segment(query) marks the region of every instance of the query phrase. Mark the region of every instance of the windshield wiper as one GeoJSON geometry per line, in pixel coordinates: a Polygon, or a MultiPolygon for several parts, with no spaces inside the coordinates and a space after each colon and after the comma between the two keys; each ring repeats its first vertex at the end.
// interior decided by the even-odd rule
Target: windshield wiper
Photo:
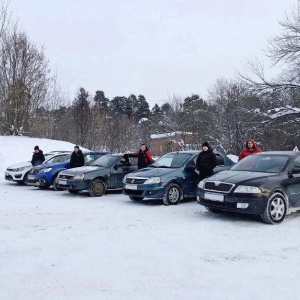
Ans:
{"type": "Polygon", "coordinates": [[[169,166],[161,165],[163,166],[159,166],[159,168],[171,168],[169,166]]]}

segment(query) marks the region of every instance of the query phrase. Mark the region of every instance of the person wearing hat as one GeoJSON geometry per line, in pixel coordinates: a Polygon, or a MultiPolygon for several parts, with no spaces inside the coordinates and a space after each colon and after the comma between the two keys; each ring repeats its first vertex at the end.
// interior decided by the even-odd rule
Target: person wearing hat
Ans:
{"type": "Polygon", "coordinates": [[[31,162],[32,166],[36,166],[41,164],[45,161],[45,157],[42,150],[39,149],[39,146],[35,146],[34,149],[34,150],[31,162]]]}
{"type": "Polygon", "coordinates": [[[85,164],[84,155],[77,145],[76,145],[70,159],[70,168],[82,167],[85,164]]]}
{"type": "Polygon", "coordinates": [[[213,175],[213,169],[216,167],[217,163],[216,155],[214,153],[212,148],[210,147],[208,142],[204,142],[202,145],[202,150],[199,154],[196,161],[196,168],[199,172],[199,177],[200,181],[209,176],[213,175]]]}

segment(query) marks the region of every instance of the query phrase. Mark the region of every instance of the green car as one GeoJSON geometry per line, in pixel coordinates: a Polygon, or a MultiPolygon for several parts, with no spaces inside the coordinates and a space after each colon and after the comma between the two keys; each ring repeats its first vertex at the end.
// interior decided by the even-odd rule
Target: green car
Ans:
{"type": "Polygon", "coordinates": [[[56,181],[56,186],[61,189],[67,189],[70,193],[74,194],[80,191],[88,191],[90,195],[98,197],[103,195],[108,190],[122,190],[122,183],[124,176],[130,172],[137,170],[137,158],[133,157],[129,158],[129,163],[125,160],[123,156],[119,154],[107,154],[96,160],[88,166],[70,169],[60,172],[56,181]]]}

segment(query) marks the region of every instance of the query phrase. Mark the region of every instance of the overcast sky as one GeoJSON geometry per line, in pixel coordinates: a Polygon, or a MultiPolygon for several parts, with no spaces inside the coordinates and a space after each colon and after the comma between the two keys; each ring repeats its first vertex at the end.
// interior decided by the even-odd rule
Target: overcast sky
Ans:
{"type": "Polygon", "coordinates": [[[293,7],[297,7],[297,0],[146,0],[10,0],[10,7],[18,18],[21,28],[25,30],[32,41],[39,46],[43,45],[52,70],[57,73],[64,91],[69,93],[72,100],[81,85],[94,96],[96,90],[103,90],[107,97],[136,95],[143,94],[152,108],[155,103],[162,104],[174,95],[184,97],[196,93],[205,97],[208,88],[214,84],[218,78],[233,78],[236,70],[243,70],[247,58],[254,56],[262,56],[268,39],[280,31],[279,20],[293,7]]]}

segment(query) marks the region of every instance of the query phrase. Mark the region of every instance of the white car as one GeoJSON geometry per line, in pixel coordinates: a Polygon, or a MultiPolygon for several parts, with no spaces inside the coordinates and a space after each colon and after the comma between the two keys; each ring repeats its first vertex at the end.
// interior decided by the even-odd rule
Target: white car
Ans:
{"type": "MultiPolygon", "coordinates": [[[[31,169],[33,167],[30,160],[25,162],[22,162],[12,165],[8,167],[7,168],[5,172],[5,179],[9,181],[13,181],[23,185],[26,181],[28,173],[31,169]]],[[[51,151],[51,152],[44,154],[46,160],[42,163],[50,163],[55,162],[55,157],[57,157],[65,153],[71,153],[71,151],[51,151]]]]}

